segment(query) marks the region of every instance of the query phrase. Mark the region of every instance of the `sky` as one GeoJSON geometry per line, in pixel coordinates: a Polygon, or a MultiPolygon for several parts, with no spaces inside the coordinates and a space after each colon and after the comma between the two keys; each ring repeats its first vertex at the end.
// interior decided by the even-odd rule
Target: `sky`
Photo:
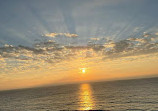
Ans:
{"type": "Polygon", "coordinates": [[[158,76],[158,70],[157,68],[158,64],[158,12],[157,14],[158,6],[158,0],[13,0],[1,0],[0,3],[0,90],[12,89],[38,86],[52,84],[56,84],[73,83],[87,81],[111,80],[133,78],[158,76]]]}

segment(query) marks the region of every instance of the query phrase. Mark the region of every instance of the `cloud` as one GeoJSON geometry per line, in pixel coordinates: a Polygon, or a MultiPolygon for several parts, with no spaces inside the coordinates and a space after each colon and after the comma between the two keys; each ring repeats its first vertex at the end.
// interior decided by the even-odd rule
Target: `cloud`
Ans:
{"type": "Polygon", "coordinates": [[[45,41],[34,44],[34,46],[33,47],[21,46],[23,45],[15,46],[5,45],[4,47],[0,47],[0,60],[2,60],[8,65],[5,65],[10,67],[6,67],[3,69],[0,68],[0,72],[6,72],[10,71],[14,69],[14,71],[19,71],[31,69],[42,68],[48,66],[50,65],[48,64],[56,64],[61,62],[62,61],[68,60],[72,58],[75,54],[72,50],[72,49],[67,48],[60,45],[53,41],[50,40],[46,41],[45,41]]]}
{"type": "Polygon", "coordinates": [[[50,37],[55,37],[59,34],[55,33],[48,33],[43,36],[50,37]]]}
{"type": "Polygon", "coordinates": [[[66,36],[64,37],[75,38],[79,36],[77,34],[65,33],[48,33],[43,36],[48,37],[54,37],[52,38],[59,36],[66,36]]]}
{"type": "Polygon", "coordinates": [[[138,38],[134,41],[137,41],[141,43],[146,43],[150,41],[150,39],[144,38],[138,38]]]}
{"type": "Polygon", "coordinates": [[[152,35],[148,33],[146,33],[142,36],[145,37],[150,37],[152,35]]]}
{"type": "Polygon", "coordinates": [[[112,48],[116,45],[115,44],[114,42],[109,42],[111,43],[106,43],[105,42],[104,47],[108,48],[112,48]]]}
{"type": "Polygon", "coordinates": [[[98,41],[101,39],[99,38],[90,38],[91,40],[98,41]]]}
{"type": "Polygon", "coordinates": [[[156,32],[155,35],[158,35],[158,32],[156,32]]]}
{"type": "MultiPolygon", "coordinates": [[[[80,58],[86,59],[90,58],[92,59],[96,57],[98,57],[104,59],[115,59],[119,58],[128,57],[132,56],[149,54],[158,52],[158,43],[157,36],[153,35],[151,35],[147,37],[141,36],[137,38],[130,38],[118,41],[105,41],[105,43],[101,44],[94,43],[90,42],[85,46],[64,45],[58,43],[52,40],[47,39],[43,41],[43,40],[36,42],[32,47],[22,46],[23,45],[15,46],[5,44],[3,47],[0,47],[0,61],[3,61],[4,65],[0,68],[0,72],[5,72],[10,71],[14,68],[14,71],[22,71],[31,69],[31,68],[36,70],[39,69],[48,69],[52,68],[55,64],[58,64],[62,62],[80,58]],[[51,65],[54,64],[53,66],[51,65]]],[[[64,35],[72,37],[71,36],[73,35],[66,35],[64,32],[64,35]]],[[[58,34],[62,36],[63,33],[58,34]]]]}
{"type": "Polygon", "coordinates": [[[105,58],[118,58],[130,56],[136,55],[140,55],[153,53],[157,53],[158,51],[158,44],[157,37],[151,34],[147,34],[145,38],[144,35],[137,38],[130,38],[123,40],[115,42],[108,44],[110,43],[107,43],[103,46],[105,46],[105,50],[103,50],[103,55],[105,55],[105,58]],[[107,50],[108,49],[110,50],[107,50]]]}
{"type": "Polygon", "coordinates": [[[64,33],[60,35],[62,35],[67,36],[65,37],[69,37],[72,38],[70,37],[74,38],[79,36],[76,34],[64,33]]]}
{"type": "Polygon", "coordinates": [[[119,52],[126,51],[130,44],[127,40],[121,40],[123,41],[116,42],[114,47],[115,51],[115,52],[119,52]]]}

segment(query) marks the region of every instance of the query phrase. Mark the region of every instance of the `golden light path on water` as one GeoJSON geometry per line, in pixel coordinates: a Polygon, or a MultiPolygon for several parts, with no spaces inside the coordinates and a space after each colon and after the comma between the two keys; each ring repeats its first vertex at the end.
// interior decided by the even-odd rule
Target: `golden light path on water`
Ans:
{"type": "Polygon", "coordinates": [[[90,84],[81,84],[80,87],[80,98],[79,96],[80,100],[80,104],[79,102],[80,106],[79,110],[89,110],[93,109],[93,108],[95,105],[93,98],[92,92],[90,84]]]}

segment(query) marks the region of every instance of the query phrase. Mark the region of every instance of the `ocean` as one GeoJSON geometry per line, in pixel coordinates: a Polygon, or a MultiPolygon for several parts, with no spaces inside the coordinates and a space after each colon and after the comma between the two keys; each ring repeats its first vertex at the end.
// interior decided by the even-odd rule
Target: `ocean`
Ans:
{"type": "Polygon", "coordinates": [[[158,111],[158,78],[148,78],[150,79],[121,80],[117,81],[101,82],[84,83],[78,84],[72,84],[56,86],[51,86],[36,88],[22,89],[5,91],[1,91],[0,94],[0,111],[47,111],[70,110],[99,110],[122,111],[158,111]]]}

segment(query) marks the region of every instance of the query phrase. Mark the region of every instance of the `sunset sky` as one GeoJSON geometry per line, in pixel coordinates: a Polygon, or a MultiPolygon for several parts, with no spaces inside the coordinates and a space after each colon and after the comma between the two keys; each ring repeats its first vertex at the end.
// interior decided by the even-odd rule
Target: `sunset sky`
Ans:
{"type": "Polygon", "coordinates": [[[73,83],[87,81],[91,81],[110,80],[158,76],[158,0],[1,0],[0,3],[0,90],[12,89],[54,84],[73,83]]]}

